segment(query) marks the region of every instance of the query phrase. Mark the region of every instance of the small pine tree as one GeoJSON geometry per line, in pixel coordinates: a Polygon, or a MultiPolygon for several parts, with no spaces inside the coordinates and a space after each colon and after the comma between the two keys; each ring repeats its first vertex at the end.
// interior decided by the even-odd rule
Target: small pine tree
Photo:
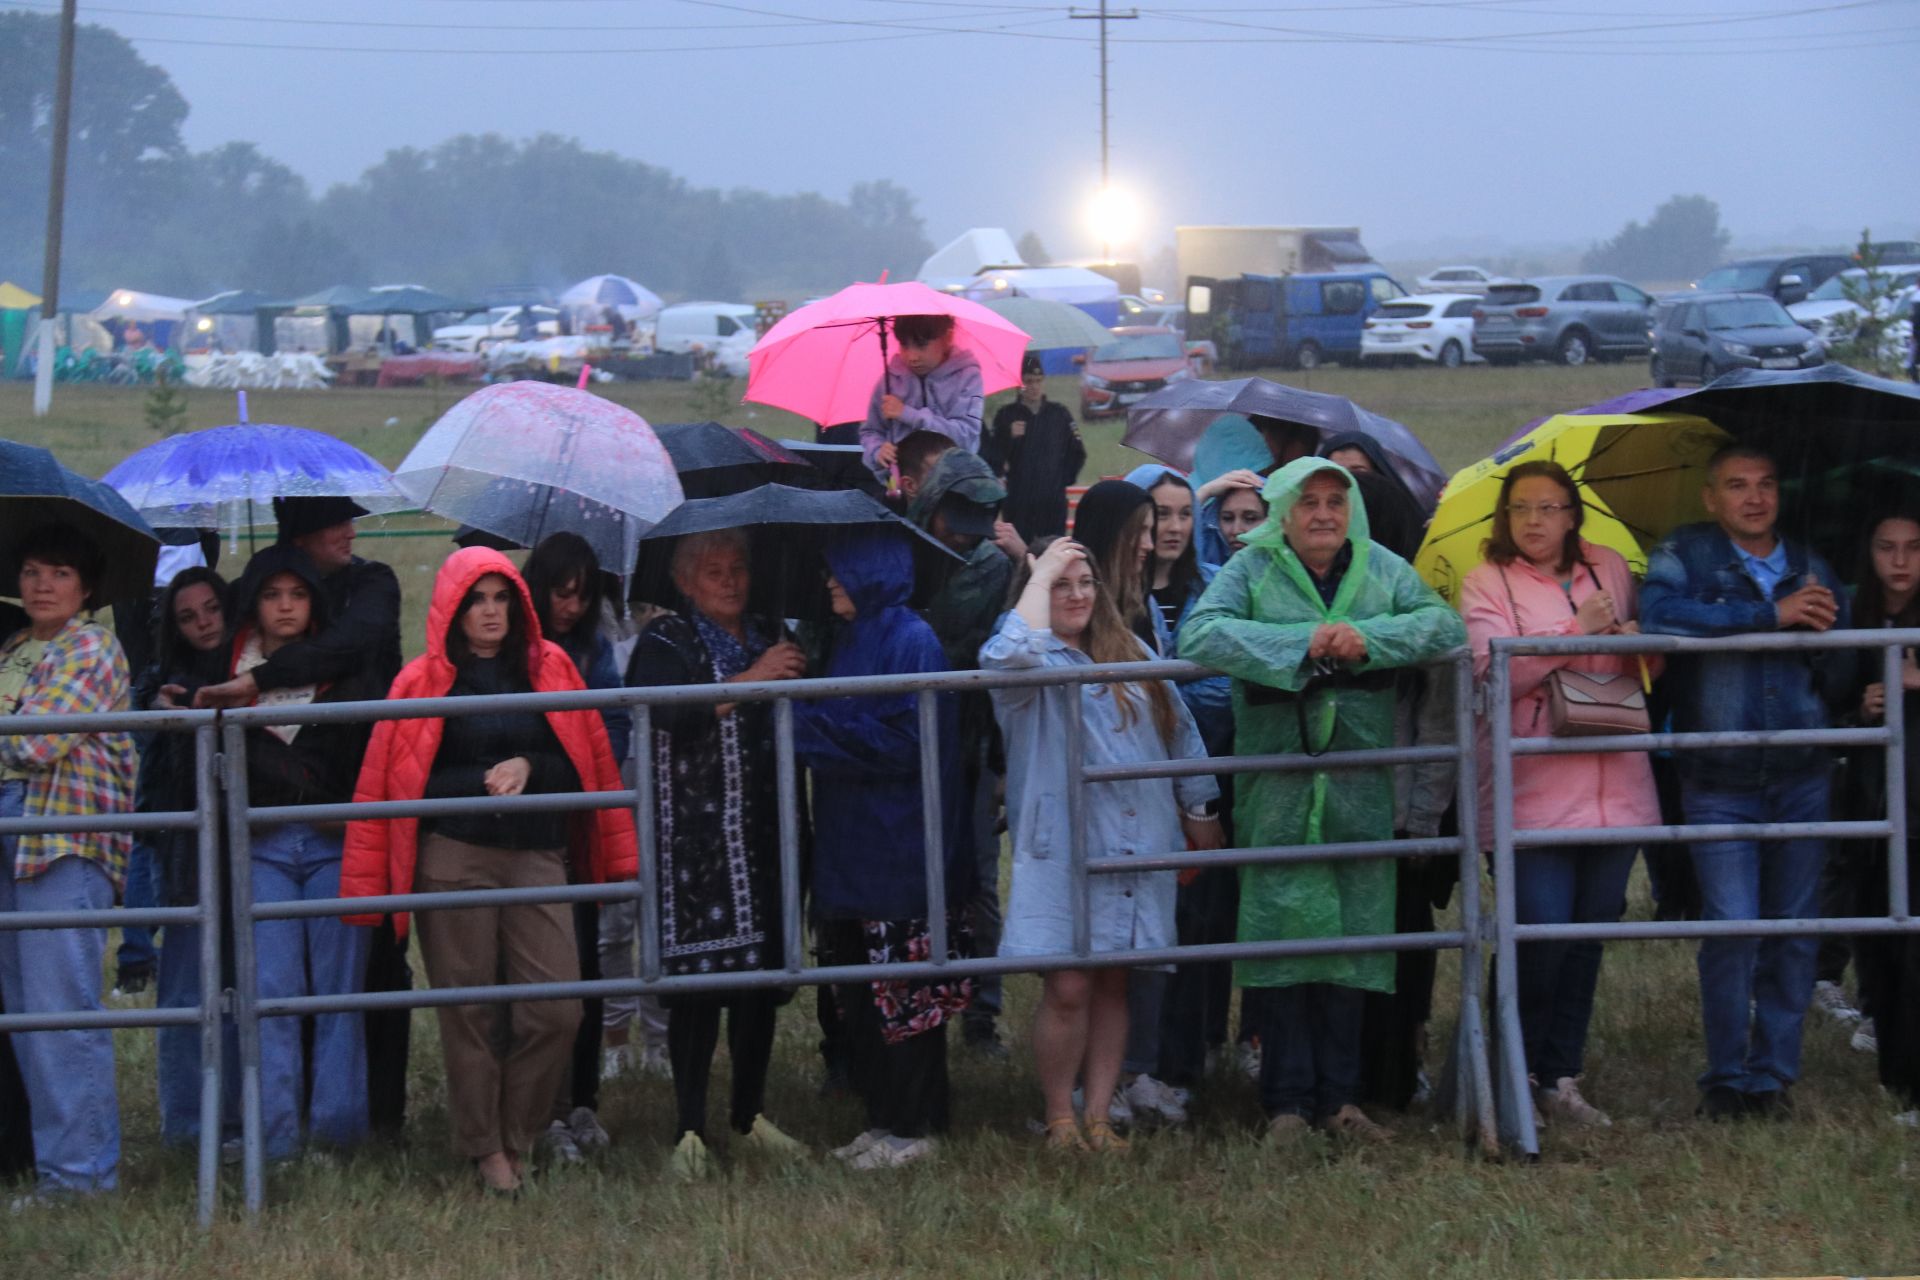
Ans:
{"type": "Polygon", "coordinates": [[[173,379],[168,365],[163,362],[155,368],[155,385],[146,397],[144,408],[144,420],[149,429],[162,436],[174,434],[184,426],[187,413],[187,397],[173,379]]]}

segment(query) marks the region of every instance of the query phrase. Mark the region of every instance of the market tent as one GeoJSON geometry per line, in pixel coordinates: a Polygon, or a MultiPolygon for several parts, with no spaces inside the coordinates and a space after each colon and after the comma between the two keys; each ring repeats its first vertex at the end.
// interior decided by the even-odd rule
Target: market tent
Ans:
{"type": "MultiPolygon", "coordinates": [[[[999,298],[1018,297],[1044,299],[1077,307],[1102,326],[1110,327],[1119,323],[1119,285],[1113,280],[1087,268],[1070,266],[992,267],[979,273],[962,291],[964,297],[982,302],[999,298]]],[[[1047,351],[1042,354],[1043,369],[1051,375],[1074,372],[1072,351],[1047,351]]]]}
{"type": "Polygon", "coordinates": [[[925,260],[917,276],[918,280],[935,288],[949,288],[966,284],[988,267],[1025,265],[1010,234],[1002,228],[973,228],[964,232],[925,260]]]}
{"type": "Polygon", "coordinates": [[[27,337],[32,321],[31,309],[39,306],[43,299],[10,282],[0,282],[0,377],[6,376],[20,366],[27,347],[27,337]]]}
{"type": "Polygon", "coordinates": [[[414,345],[422,351],[432,346],[432,316],[439,314],[465,314],[485,308],[479,303],[447,296],[417,284],[376,286],[368,290],[364,298],[345,309],[348,316],[411,316],[414,321],[414,345]]]}
{"type": "Polygon", "coordinates": [[[108,328],[117,344],[125,344],[127,328],[137,326],[144,331],[154,349],[163,350],[175,346],[177,331],[191,305],[190,300],[126,289],[115,289],[92,311],[90,318],[108,328]]]}
{"type": "Polygon", "coordinates": [[[268,294],[253,290],[227,290],[194,303],[190,309],[191,334],[186,345],[198,347],[202,340],[220,350],[232,352],[251,351],[272,354],[272,329],[274,317],[287,311],[293,304],[268,294]]]}
{"type": "Polygon", "coordinates": [[[0,281],[0,310],[22,310],[40,306],[43,298],[9,281],[0,281]]]}

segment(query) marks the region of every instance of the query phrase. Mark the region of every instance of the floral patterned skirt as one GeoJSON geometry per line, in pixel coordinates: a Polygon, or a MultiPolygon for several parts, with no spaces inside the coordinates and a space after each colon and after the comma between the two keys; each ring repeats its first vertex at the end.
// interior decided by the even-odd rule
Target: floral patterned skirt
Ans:
{"type": "MultiPolygon", "coordinates": [[[[972,1001],[974,982],[969,976],[940,980],[885,980],[869,983],[881,1016],[883,1037],[888,1044],[898,1044],[919,1033],[937,1028],[964,1011],[972,1001]]],[[[868,963],[878,964],[928,961],[932,954],[928,920],[923,918],[893,921],[861,921],[868,963]]],[[[967,959],[974,955],[974,939],[963,912],[949,913],[947,929],[948,959],[967,959]]]]}

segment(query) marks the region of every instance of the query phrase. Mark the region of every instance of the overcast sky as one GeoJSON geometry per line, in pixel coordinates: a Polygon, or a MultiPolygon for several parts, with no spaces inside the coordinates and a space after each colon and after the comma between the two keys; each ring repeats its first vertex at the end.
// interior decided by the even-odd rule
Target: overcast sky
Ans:
{"type": "MultiPolygon", "coordinates": [[[[1582,243],[1605,237],[1676,192],[1713,196],[1740,244],[1848,234],[1869,223],[1883,238],[1920,229],[1920,165],[1914,164],[1920,0],[1291,0],[1161,0],[1110,26],[1112,163],[1116,186],[1137,194],[1147,248],[1169,242],[1175,223],[1358,223],[1376,253],[1472,257],[1500,246],[1582,243]]],[[[1099,178],[1097,22],[1070,19],[1067,4],[941,0],[298,0],[80,0],[81,17],[116,28],[171,74],[192,107],[185,133],[195,148],[249,139],[321,187],[353,177],[394,145],[430,145],[460,131],[557,132],[668,168],[696,184],[844,194],[858,180],[888,177],[913,192],[936,246],[971,225],[1037,230],[1057,257],[1094,251],[1085,211],[1099,178]]]]}

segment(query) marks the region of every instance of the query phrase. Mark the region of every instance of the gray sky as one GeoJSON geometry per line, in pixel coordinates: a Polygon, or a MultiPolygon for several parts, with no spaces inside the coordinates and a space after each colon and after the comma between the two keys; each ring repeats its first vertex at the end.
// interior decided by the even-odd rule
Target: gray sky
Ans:
{"type": "MultiPolygon", "coordinates": [[[[1884,238],[1920,229],[1920,177],[1909,126],[1919,105],[1920,0],[1162,0],[1111,26],[1113,167],[1116,186],[1138,194],[1146,248],[1169,242],[1175,223],[1359,223],[1375,252],[1471,257],[1504,245],[1581,244],[1605,237],[1676,192],[1713,196],[1740,244],[1852,234],[1868,223],[1884,238]]],[[[1096,250],[1084,212],[1098,181],[1097,24],[1036,0],[329,0],[81,0],[81,17],[116,28],[171,74],[191,105],[191,145],[250,139],[321,187],[353,177],[394,145],[430,145],[460,131],[557,132],[668,168],[695,184],[843,195],[856,180],[889,177],[913,192],[936,245],[974,224],[1037,230],[1057,257],[1096,250]]]]}

